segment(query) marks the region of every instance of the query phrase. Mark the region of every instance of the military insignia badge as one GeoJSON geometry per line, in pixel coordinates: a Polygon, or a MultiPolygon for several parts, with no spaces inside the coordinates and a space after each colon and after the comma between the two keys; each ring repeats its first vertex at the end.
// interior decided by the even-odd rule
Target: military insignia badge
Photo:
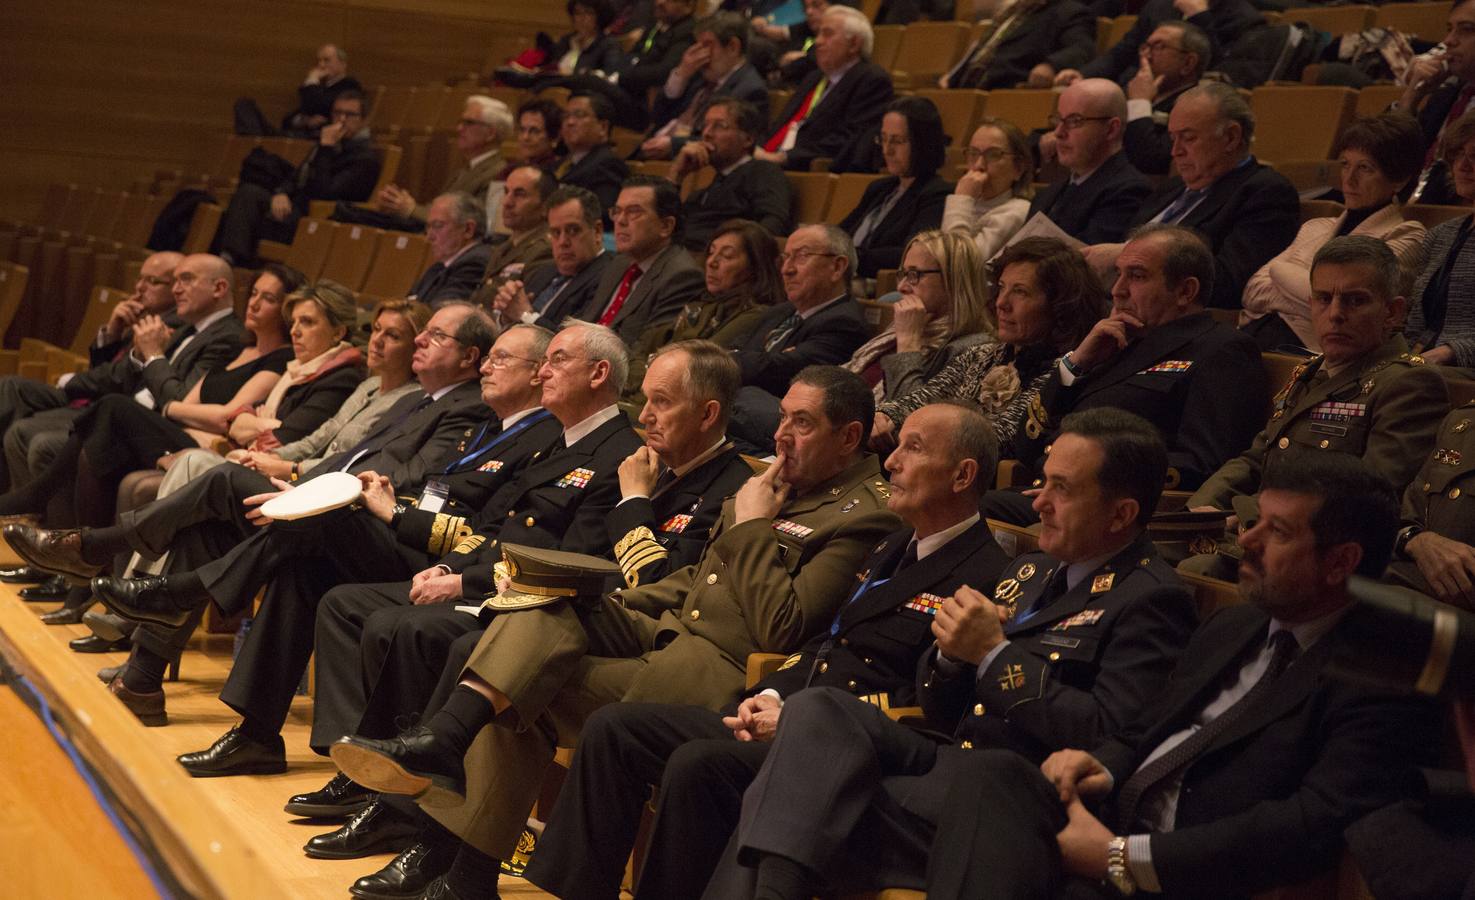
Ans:
{"type": "Polygon", "coordinates": [[[1016,579],[1020,582],[1028,581],[1036,572],[1036,566],[1032,563],[1026,563],[1020,567],[1016,573],[1016,579]]]}
{"type": "Polygon", "coordinates": [[[1083,625],[1093,625],[1100,620],[1105,611],[1100,609],[1086,609],[1057,623],[1051,627],[1051,631],[1064,631],[1071,627],[1083,625]]]}
{"type": "Polygon", "coordinates": [[[813,533],[814,529],[789,520],[775,519],[772,525],[773,529],[783,534],[803,540],[807,538],[813,533]]]}
{"type": "Polygon", "coordinates": [[[841,513],[847,513],[859,503],[859,499],[851,499],[840,510],[841,513]]]}
{"type": "Polygon", "coordinates": [[[1028,411],[1025,427],[1026,434],[1031,440],[1040,438],[1049,420],[1042,403],[1037,394],[1031,401],[1028,411]]]}
{"type": "Polygon", "coordinates": [[[1115,573],[1106,573],[1097,576],[1093,579],[1091,589],[1091,595],[1108,592],[1112,589],[1115,577],[1115,573]]]}
{"type": "Polygon", "coordinates": [[[1370,378],[1361,383],[1361,393],[1365,395],[1371,393],[1375,386],[1375,380],[1370,378]]]}
{"type": "Polygon", "coordinates": [[[682,514],[678,514],[673,516],[658,529],[662,532],[681,534],[687,528],[693,519],[692,515],[682,514]]]}
{"type": "Polygon", "coordinates": [[[494,473],[499,471],[504,466],[504,462],[500,460],[489,460],[478,466],[477,471],[494,473]]]}
{"type": "Polygon", "coordinates": [[[1006,604],[1012,607],[1017,601],[1022,592],[1021,586],[1016,579],[1010,578],[999,581],[994,592],[994,601],[1006,604]]]}
{"type": "Polygon", "coordinates": [[[1180,374],[1188,371],[1193,364],[1193,360],[1165,360],[1146,369],[1137,374],[1151,374],[1155,373],[1180,374]]]}
{"type": "Polygon", "coordinates": [[[779,671],[785,670],[795,666],[802,660],[802,654],[796,653],[787,657],[779,667],[779,671]]]}
{"type": "Polygon", "coordinates": [[[904,604],[904,608],[928,615],[935,616],[943,601],[943,597],[933,594],[924,592],[917,595],[904,604]]]}
{"type": "Polygon", "coordinates": [[[1006,665],[1003,675],[998,678],[1000,689],[1006,691],[1024,687],[1026,680],[1021,664],[1006,665]]]}
{"type": "Polygon", "coordinates": [[[1452,466],[1457,466],[1461,463],[1462,453],[1458,450],[1447,448],[1439,448],[1434,452],[1433,457],[1435,461],[1441,464],[1452,466]]]}
{"type": "Polygon", "coordinates": [[[1349,422],[1351,419],[1365,417],[1367,408],[1367,404],[1329,401],[1318,404],[1311,409],[1310,415],[1311,421],[1349,422]]]}
{"type": "Polygon", "coordinates": [[[1453,433],[1462,433],[1468,429],[1471,424],[1471,420],[1467,419],[1463,419],[1454,425],[1452,429],[1453,433]]]}
{"type": "Polygon", "coordinates": [[[596,474],[594,470],[583,468],[578,468],[566,474],[555,483],[556,487],[563,488],[572,487],[583,489],[596,474]]]}

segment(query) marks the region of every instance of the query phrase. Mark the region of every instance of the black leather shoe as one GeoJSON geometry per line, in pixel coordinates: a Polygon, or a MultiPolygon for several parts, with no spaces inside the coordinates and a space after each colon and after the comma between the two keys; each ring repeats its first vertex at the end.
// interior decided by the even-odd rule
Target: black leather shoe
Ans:
{"type": "Polygon", "coordinates": [[[465,799],[465,778],[462,760],[442,750],[429,728],[418,726],[392,739],[384,740],[350,736],[342,737],[330,747],[330,755],[342,772],[361,785],[380,792],[412,796],[433,808],[460,805],[465,799]]]}
{"type": "Polygon", "coordinates": [[[64,606],[56,610],[42,614],[39,618],[45,625],[76,625],[81,623],[86,607],[74,607],[64,606]]]}
{"type": "Polygon", "coordinates": [[[264,743],[248,737],[237,727],[233,727],[206,750],[179,755],[176,760],[194,777],[209,777],[252,774],[259,775],[283,773],[287,769],[284,744],[280,736],[274,736],[274,742],[264,743]]]}
{"type": "Polygon", "coordinates": [[[373,792],[354,782],[344,774],[338,773],[328,783],[318,790],[291,796],[285,806],[285,812],[297,816],[311,818],[342,818],[353,816],[371,804],[376,797],[373,792]]]}
{"type": "Polygon", "coordinates": [[[92,579],[91,585],[93,592],[109,610],[132,621],[159,625],[170,628],[177,628],[185,624],[191,614],[191,606],[176,599],[168,590],[165,578],[154,576],[130,579],[101,576],[92,579]]]}
{"type": "Polygon", "coordinates": [[[83,623],[98,637],[112,642],[126,637],[133,629],[134,625],[121,617],[116,615],[99,610],[93,610],[86,613],[83,617],[83,623]]]}
{"type": "Polygon", "coordinates": [[[48,576],[47,572],[25,565],[12,567],[0,568],[0,583],[17,584],[33,584],[45,580],[48,576]]]}
{"type": "Polygon", "coordinates": [[[81,555],[81,531],[76,529],[56,530],[42,529],[20,524],[5,525],[3,534],[10,547],[31,565],[50,572],[69,576],[86,582],[103,570],[102,566],[89,563],[81,555]]]}
{"type": "Polygon", "coordinates": [[[454,860],[457,848],[455,843],[439,844],[416,842],[403,851],[381,870],[357,880],[349,889],[352,895],[373,900],[407,900],[420,897],[431,882],[448,872],[454,860]]]}
{"type": "Polygon", "coordinates": [[[20,589],[19,594],[21,599],[30,602],[64,600],[67,596],[71,586],[64,576],[56,575],[48,575],[39,583],[31,587],[20,589]]]}
{"type": "Polygon", "coordinates": [[[461,900],[460,895],[456,894],[449,886],[447,877],[443,875],[434,880],[427,886],[425,891],[422,895],[422,900],[461,900]]]}
{"type": "Polygon", "coordinates": [[[80,653],[102,653],[124,651],[129,650],[130,642],[125,638],[117,640],[108,640],[96,635],[87,636],[73,639],[67,644],[72,651],[80,653]]]}
{"type": "Polygon", "coordinates": [[[304,853],[309,857],[321,859],[354,859],[385,852],[398,852],[413,844],[420,827],[413,819],[384,802],[376,801],[370,803],[337,830],[315,836],[304,845],[304,853]]]}

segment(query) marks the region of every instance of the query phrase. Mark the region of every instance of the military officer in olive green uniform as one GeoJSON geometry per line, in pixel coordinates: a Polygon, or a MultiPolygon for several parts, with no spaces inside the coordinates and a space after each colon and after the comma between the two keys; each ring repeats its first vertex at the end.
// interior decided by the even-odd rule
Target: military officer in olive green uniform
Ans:
{"type": "MultiPolygon", "coordinates": [[[[1356,454],[1399,491],[1409,484],[1432,443],[1438,423],[1450,407],[1447,389],[1439,372],[1408,352],[1406,341],[1396,330],[1402,323],[1406,302],[1398,293],[1399,271],[1393,254],[1381,241],[1363,236],[1347,236],[1330,240],[1316,255],[1312,268],[1311,318],[1324,352],[1300,365],[1274,400],[1270,421],[1246,452],[1226,463],[1187,500],[1189,509],[1232,510],[1246,527],[1257,516],[1254,498],[1266,469],[1291,447],[1356,454]]],[[[1202,554],[1185,561],[1180,568],[1231,580],[1237,578],[1238,545],[1230,537],[1206,554],[1207,547],[1193,547],[1202,554]]]]}
{"type": "MultiPolygon", "coordinates": [[[[650,585],[610,595],[592,607],[565,602],[498,615],[470,657],[459,685],[427,725],[388,742],[346,737],[332,751],[343,772],[365,786],[390,793],[421,794],[430,782],[467,788],[463,804],[428,811],[465,841],[460,853],[510,859],[557,743],[571,746],[585,717],[602,705],[624,699],[699,704],[716,710],[742,693],[746,657],[753,652],[792,652],[831,622],[865,556],[878,541],[899,526],[899,519],[884,508],[888,492],[876,458],[864,451],[874,411],[871,393],[862,379],[837,367],[816,365],[800,372],[783,400],[783,419],[775,438],[779,455],[770,470],[752,479],[726,503],[699,562],[650,585]]],[[[450,790],[426,795],[427,802],[452,795],[450,790]]]]}
{"type": "Polygon", "coordinates": [[[1452,411],[1441,424],[1432,450],[1404,494],[1400,528],[1395,545],[1394,558],[1388,570],[1388,579],[1468,609],[1475,609],[1475,507],[1470,506],[1475,500],[1475,461],[1475,400],[1452,411]]]}

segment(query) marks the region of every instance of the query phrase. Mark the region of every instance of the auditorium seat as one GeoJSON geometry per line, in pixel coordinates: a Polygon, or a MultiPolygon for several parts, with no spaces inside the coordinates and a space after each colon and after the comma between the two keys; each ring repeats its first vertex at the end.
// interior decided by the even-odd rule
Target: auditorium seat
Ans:
{"type": "Polygon", "coordinates": [[[1057,94],[1051,89],[1001,89],[988,92],[986,107],[987,115],[1010,122],[1027,134],[1033,130],[1047,128],[1049,120],[1055,109],[1057,94]]]}
{"type": "Polygon", "coordinates": [[[414,100],[415,88],[407,86],[386,86],[377,104],[371,108],[369,123],[376,137],[383,138],[397,133],[404,118],[414,100]]]}
{"type": "Polygon", "coordinates": [[[359,291],[373,261],[375,245],[381,230],[367,226],[345,224],[340,226],[332,242],[322,268],[317,277],[331,279],[340,283],[354,291],[359,291]]]}
{"type": "Polygon", "coordinates": [[[779,114],[787,105],[792,96],[792,90],[782,89],[771,89],[768,94],[768,104],[767,117],[771,121],[777,118],[779,114]]]}
{"type": "Polygon", "coordinates": [[[223,211],[223,206],[213,203],[200,203],[195,210],[181,251],[187,254],[208,252],[214,236],[218,228],[223,211]]]}
{"type": "MultiPolygon", "coordinates": [[[[862,299],[857,301],[862,315],[873,334],[878,334],[886,329],[894,318],[895,307],[893,303],[862,299]]],[[[878,278],[877,293],[878,297],[883,293],[878,278]]]]}
{"type": "Polygon", "coordinates": [[[1097,42],[1097,54],[1101,55],[1124,38],[1136,23],[1137,15],[1120,15],[1113,18],[1098,17],[1097,42]]]}
{"type": "Polygon", "coordinates": [[[1434,2],[1390,3],[1378,7],[1372,24],[1396,30],[1405,34],[1433,43],[1441,42],[1446,34],[1451,4],[1442,0],[1434,2]]]}
{"type": "Polygon", "coordinates": [[[1389,83],[1368,85],[1359,90],[1355,109],[1356,117],[1367,117],[1376,115],[1386,110],[1390,104],[1399,99],[1405,89],[1400,85],[1389,83]]]}
{"type": "Polygon", "coordinates": [[[1280,160],[1329,158],[1336,139],[1353,119],[1358,93],[1350,88],[1337,86],[1267,85],[1254,89],[1249,99],[1256,123],[1253,151],[1259,160],[1273,163],[1280,160]]]}
{"type": "Polygon", "coordinates": [[[787,172],[786,176],[793,190],[795,207],[794,222],[803,224],[826,222],[825,213],[830,206],[837,176],[829,173],[817,172],[787,172]]]}
{"type": "Polygon", "coordinates": [[[1336,160],[1320,159],[1279,160],[1271,166],[1289,181],[1300,193],[1325,188],[1340,188],[1340,165],[1336,160]]]}
{"type": "Polygon", "coordinates": [[[824,216],[824,221],[837,225],[856,207],[868,186],[873,182],[885,176],[877,174],[848,172],[837,176],[833,192],[830,197],[828,208],[824,216]]]}
{"type": "Polygon", "coordinates": [[[260,241],[257,255],[266,260],[284,263],[302,272],[310,281],[317,278],[326,260],[334,237],[340,225],[332,221],[308,217],[304,217],[298,221],[292,244],[288,245],[272,241],[260,241]]]}
{"type": "Polygon", "coordinates": [[[0,335],[4,334],[14,319],[26,292],[29,270],[24,266],[9,261],[0,261],[0,335]]]}
{"type": "Polygon", "coordinates": [[[362,290],[367,293],[383,296],[403,296],[413,285],[428,264],[429,250],[428,241],[423,236],[385,230],[379,235],[373,255],[373,261],[363,282],[362,290]]]}
{"type": "Polygon", "coordinates": [[[916,96],[932,101],[939,111],[945,133],[952,139],[948,151],[961,151],[969,142],[976,122],[986,114],[988,93],[984,91],[972,89],[950,89],[928,88],[915,91],[916,96]]]}
{"type": "Polygon", "coordinates": [[[1368,5],[1298,7],[1284,11],[1281,22],[1303,22],[1319,30],[1327,32],[1334,36],[1361,31],[1372,26],[1376,7],[1368,5]]]}
{"type": "MultiPolygon", "coordinates": [[[[452,92],[451,88],[443,86],[428,86],[415,89],[409,105],[400,121],[399,134],[404,135],[429,134],[435,127],[452,92]]],[[[457,110],[458,119],[460,110],[457,110]]]]}
{"type": "Polygon", "coordinates": [[[939,77],[952,67],[963,52],[970,28],[966,23],[955,21],[918,21],[906,26],[901,38],[894,61],[887,67],[891,72],[896,88],[919,87],[936,84],[939,77]]]}
{"type": "Polygon", "coordinates": [[[871,58],[872,62],[884,69],[891,70],[894,66],[906,26],[896,25],[883,25],[873,27],[874,37],[871,58]]]}
{"type": "Polygon", "coordinates": [[[1428,229],[1447,221],[1469,215],[1474,211],[1471,207],[1461,206],[1426,204],[1412,204],[1403,207],[1404,217],[1420,222],[1428,229]]]}
{"type": "Polygon", "coordinates": [[[85,357],[100,328],[106,324],[115,306],[129,296],[131,292],[116,288],[99,285],[92,288],[81,319],[68,348],[71,353],[85,357]]]}

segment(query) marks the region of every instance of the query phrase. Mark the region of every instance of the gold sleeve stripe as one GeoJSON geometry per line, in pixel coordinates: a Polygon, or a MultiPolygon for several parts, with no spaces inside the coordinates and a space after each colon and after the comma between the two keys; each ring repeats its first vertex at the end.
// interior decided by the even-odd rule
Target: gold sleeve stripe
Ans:
{"type": "Polygon", "coordinates": [[[463,539],[452,549],[451,553],[467,554],[471,553],[484,544],[486,540],[485,536],[474,534],[463,539]]]}
{"type": "Polygon", "coordinates": [[[618,541],[615,548],[617,560],[623,573],[628,587],[637,587],[639,583],[639,570],[650,563],[666,558],[668,553],[655,539],[650,529],[642,525],[630,531],[618,541]]]}
{"type": "Polygon", "coordinates": [[[431,530],[427,548],[428,553],[435,556],[440,556],[450,551],[455,545],[465,524],[465,518],[441,513],[436,515],[431,530]]]}

